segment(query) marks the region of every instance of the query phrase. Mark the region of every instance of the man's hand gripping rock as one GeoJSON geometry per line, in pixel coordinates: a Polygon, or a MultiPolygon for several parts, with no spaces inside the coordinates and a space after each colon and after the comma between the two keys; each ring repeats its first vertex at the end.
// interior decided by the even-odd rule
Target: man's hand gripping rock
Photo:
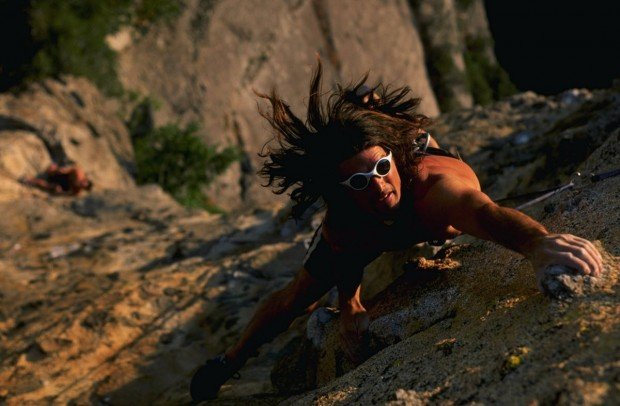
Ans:
{"type": "Polygon", "coordinates": [[[580,274],[594,277],[598,277],[602,274],[603,270],[602,256],[593,244],[588,240],[569,234],[549,234],[535,238],[530,242],[524,255],[530,262],[536,274],[539,289],[544,292],[543,283],[547,269],[553,265],[561,265],[572,269],[580,274]]]}

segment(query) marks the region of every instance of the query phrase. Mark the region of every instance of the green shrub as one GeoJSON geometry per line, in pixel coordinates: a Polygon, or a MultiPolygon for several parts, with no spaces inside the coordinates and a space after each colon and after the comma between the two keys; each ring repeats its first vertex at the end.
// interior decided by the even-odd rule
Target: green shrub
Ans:
{"type": "Polygon", "coordinates": [[[455,97],[454,88],[468,79],[464,77],[462,72],[459,71],[454,63],[449,47],[430,47],[425,50],[426,54],[426,64],[430,80],[438,102],[441,111],[445,112],[452,111],[460,107],[458,102],[455,97]]]}
{"type": "Polygon", "coordinates": [[[464,55],[464,59],[466,67],[468,83],[475,104],[486,105],[490,104],[494,101],[493,90],[491,87],[485,74],[488,68],[485,63],[481,63],[473,54],[467,51],[464,55]]]}
{"type": "Polygon", "coordinates": [[[33,1],[30,6],[30,22],[33,44],[37,49],[30,66],[26,69],[28,81],[39,79],[43,77],[69,74],[88,77],[107,94],[119,94],[122,88],[116,76],[115,55],[105,42],[105,36],[118,28],[123,18],[127,16],[127,8],[131,4],[131,0],[110,0],[106,1],[88,0],[44,0],[42,1],[33,1]]]}
{"type": "Polygon", "coordinates": [[[190,207],[198,207],[213,211],[214,207],[203,193],[203,188],[210,183],[232,163],[242,157],[237,147],[227,147],[220,151],[214,146],[208,146],[195,134],[199,128],[197,124],[193,123],[183,129],[176,125],[166,125],[136,139],[134,144],[137,169],[137,180],[139,184],[150,183],[157,183],[183,205],[190,207]]]}
{"type": "Polygon", "coordinates": [[[161,21],[170,22],[180,14],[182,7],[182,2],[170,0],[143,0],[136,3],[132,18],[132,25],[144,31],[153,21],[161,21]]]}
{"type": "Polygon", "coordinates": [[[508,75],[501,66],[489,60],[485,52],[485,50],[492,39],[478,38],[466,38],[466,44],[465,61],[468,79],[468,81],[475,103],[482,105],[486,105],[492,102],[511,95],[519,91],[516,87],[510,80],[508,75]]]}
{"type": "Polygon", "coordinates": [[[472,6],[475,0],[456,0],[456,5],[462,10],[466,10],[472,6]]]}

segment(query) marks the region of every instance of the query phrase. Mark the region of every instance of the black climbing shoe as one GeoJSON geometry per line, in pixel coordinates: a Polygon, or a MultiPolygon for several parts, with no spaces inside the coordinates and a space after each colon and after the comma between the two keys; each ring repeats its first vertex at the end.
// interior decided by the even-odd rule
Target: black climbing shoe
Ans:
{"type": "Polygon", "coordinates": [[[220,388],[226,381],[232,377],[239,380],[240,376],[231,364],[227,362],[224,354],[221,354],[216,357],[207,361],[204,365],[197,369],[192,378],[190,384],[190,394],[193,401],[197,402],[216,398],[220,388]]]}

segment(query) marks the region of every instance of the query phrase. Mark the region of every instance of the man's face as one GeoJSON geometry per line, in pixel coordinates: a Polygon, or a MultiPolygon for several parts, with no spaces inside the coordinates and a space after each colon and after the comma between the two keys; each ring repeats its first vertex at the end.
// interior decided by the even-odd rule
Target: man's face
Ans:
{"type": "MultiPolygon", "coordinates": [[[[391,167],[388,173],[384,177],[376,176],[372,176],[366,188],[362,190],[355,190],[345,185],[341,185],[352,200],[359,208],[368,213],[380,217],[384,217],[397,209],[399,205],[401,197],[401,180],[394,159],[392,159],[391,167]]],[[[341,181],[345,180],[355,173],[364,173],[371,172],[379,160],[387,156],[389,152],[379,146],[373,146],[362,151],[350,158],[342,162],[338,167],[338,174],[341,181]]]]}

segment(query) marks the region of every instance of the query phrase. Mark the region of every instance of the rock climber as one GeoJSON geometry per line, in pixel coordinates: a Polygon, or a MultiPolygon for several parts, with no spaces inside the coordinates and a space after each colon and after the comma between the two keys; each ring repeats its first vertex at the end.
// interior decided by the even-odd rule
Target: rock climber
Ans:
{"type": "Polygon", "coordinates": [[[325,107],[321,99],[321,66],[320,61],[311,81],[306,122],[301,121],[275,92],[258,95],[270,102],[271,110],[261,113],[273,127],[275,136],[260,156],[267,158],[259,173],[278,195],[289,190],[293,203],[292,216],[298,218],[317,201],[322,201],[327,208],[322,224],[318,227],[302,265],[293,279],[285,288],[272,294],[262,302],[237,342],[222,354],[208,361],[196,371],[190,384],[190,393],[194,401],[215,398],[221,385],[236,373],[259,348],[287,329],[295,318],[315,309],[318,300],[333,287],[337,286],[340,311],[339,328],[344,348],[356,348],[369,325],[369,319],[360,299],[360,285],[364,267],[385,251],[402,249],[421,242],[450,239],[464,233],[500,244],[521,254],[528,259],[539,279],[548,265],[561,264],[587,275],[598,276],[602,271],[602,257],[590,241],[570,234],[553,234],[538,222],[519,211],[497,205],[482,191],[476,174],[466,163],[440,148],[436,141],[424,130],[430,123],[429,118],[415,112],[421,99],[411,98],[407,87],[392,90],[380,84],[371,88],[365,85],[366,77],[356,84],[340,87],[331,94],[325,107]]]}
{"type": "Polygon", "coordinates": [[[53,162],[46,170],[42,177],[31,177],[23,179],[22,182],[27,185],[37,187],[50,193],[56,195],[66,195],[73,196],[78,194],[83,190],[91,190],[93,183],[87,177],[82,169],[75,165],[60,166],[53,162]]]}

